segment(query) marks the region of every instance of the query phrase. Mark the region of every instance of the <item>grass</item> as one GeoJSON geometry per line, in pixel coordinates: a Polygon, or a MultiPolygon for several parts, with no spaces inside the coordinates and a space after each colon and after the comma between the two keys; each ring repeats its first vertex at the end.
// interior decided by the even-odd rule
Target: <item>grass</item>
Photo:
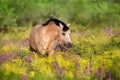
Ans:
{"type": "Polygon", "coordinates": [[[29,49],[29,36],[31,28],[26,27],[22,28],[15,28],[11,29],[6,32],[0,32],[0,38],[1,36],[0,43],[1,41],[0,50],[0,80],[119,80],[120,78],[120,50],[120,28],[116,27],[106,28],[84,28],[80,26],[74,26],[76,27],[71,27],[72,31],[71,36],[74,46],[72,48],[65,52],[58,52],[52,56],[48,57],[44,57],[38,54],[30,52],[29,49]]]}

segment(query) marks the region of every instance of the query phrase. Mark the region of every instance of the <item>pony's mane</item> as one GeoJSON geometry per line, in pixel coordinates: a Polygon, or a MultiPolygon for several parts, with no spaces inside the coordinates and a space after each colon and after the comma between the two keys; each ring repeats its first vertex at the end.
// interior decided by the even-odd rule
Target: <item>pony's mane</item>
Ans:
{"type": "Polygon", "coordinates": [[[63,26],[63,31],[65,31],[69,30],[69,27],[63,22],[57,19],[52,18],[54,19],[50,19],[41,25],[46,26],[50,23],[49,22],[53,21],[57,26],[60,26],[60,22],[63,26]]]}

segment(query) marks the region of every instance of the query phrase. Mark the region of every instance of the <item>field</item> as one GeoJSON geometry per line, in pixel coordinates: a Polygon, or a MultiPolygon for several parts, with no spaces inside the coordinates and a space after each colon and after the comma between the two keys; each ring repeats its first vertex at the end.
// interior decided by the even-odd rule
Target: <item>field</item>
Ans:
{"type": "Polygon", "coordinates": [[[21,28],[21,27],[12,28],[5,31],[0,32],[0,60],[0,80],[120,80],[120,28],[118,27],[108,27],[104,28],[102,27],[88,28],[83,26],[77,25],[71,25],[71,36],[73,44],[74,44],[72,48],[64,52],[58,52],[53,55],[53,56],[48,57],[44,57],[38,54],[29,51],[29,36],[31,29],[30,25],[29,27],[26,26],[21,28]]]}
{"type": "Polygon", "coordinates": [[[120,80],[120,0],[0,0],[0,80],[120,80]],[[66,24],[70,23],[71,34],[71,38],[73,43],[73,47],[67,50],[62,52],[58,51],[52,56],[46,57],[43,56],[38,53],[34,53],[29,51],[29,37],[31,29],[33,24],[41,24],[45,22],[51,18],[56,18],[66,23],[66,24]]]}

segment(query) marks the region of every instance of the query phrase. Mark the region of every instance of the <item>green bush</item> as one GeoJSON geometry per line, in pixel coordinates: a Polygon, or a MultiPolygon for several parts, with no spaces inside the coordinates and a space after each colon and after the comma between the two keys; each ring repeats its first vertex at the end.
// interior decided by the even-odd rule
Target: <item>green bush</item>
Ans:
{"type": "Polygon", "coordinates": [[[0,27],[3,26],[7,25],[8,26],[15,25],[17,24],[19,26],[34,23],[42,23],[46,21],[47,20],[52,17],[61,19],[62,20],[66,22],[74,23],[77,24],[81,24],[85,26],[93,27],[98,26],[111,26],[120,25],[120,9],[119,11],[120,4],[115,2],[115,0],[65,0],[67,1],[62,0],[58,1],[52,0],[53,1],[45,0],[23,0],[25,1],[17,0],[18,1],[10,0],[11,1],[4,0],[0,0],[0,27]]]}

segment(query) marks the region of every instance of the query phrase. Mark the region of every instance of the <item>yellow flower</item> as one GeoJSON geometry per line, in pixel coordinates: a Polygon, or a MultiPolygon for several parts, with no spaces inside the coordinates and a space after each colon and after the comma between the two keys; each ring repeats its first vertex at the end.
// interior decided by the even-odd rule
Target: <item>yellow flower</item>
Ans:
{"type": "Polygon", "coordinates": [[[66,76],[70,77],[71,78],[75,77],[74,76],[74,75],[71,71],[67,71],[69,72],[66,72],[66,76]]]}
{"type": "Polygon", "coordinates": [[[7,46],[5,46],[1,49],[4,49],[2,50],[6,52],[11,50],[10,49],[8,46],[7,46]]]}
{"type": "Polygon", "coordinates": [[[26,69],[24,68],[18,68],[18,72],[16,69],[17,73],[16,71],[17,74],[22,74],[26,72],[26,69]]]}
{"type": "Polygon", "coordinates": [[[46,60],[49,64],[50,63],[54,61],[54,60],[53,56],[49,56],[46,60]]]}
{"type": "Polygon", "coordinates": [[[82,64],[86,64],[88,61],[85,59],[80,59],[80,63],[82,64]]]}
{"type": "Polygon", "coordinates": [[[9,72],[10,70],[10,65],[6,63],[7,64],[5,64],[2,66],[6,69],[5,70],[9,72]]]}
{"type": "Polygon", "coordinates": [[[34,71],[30,71],[30,72],[29,76],[32,77],[34,77],[35,73],[34,71]]]}

